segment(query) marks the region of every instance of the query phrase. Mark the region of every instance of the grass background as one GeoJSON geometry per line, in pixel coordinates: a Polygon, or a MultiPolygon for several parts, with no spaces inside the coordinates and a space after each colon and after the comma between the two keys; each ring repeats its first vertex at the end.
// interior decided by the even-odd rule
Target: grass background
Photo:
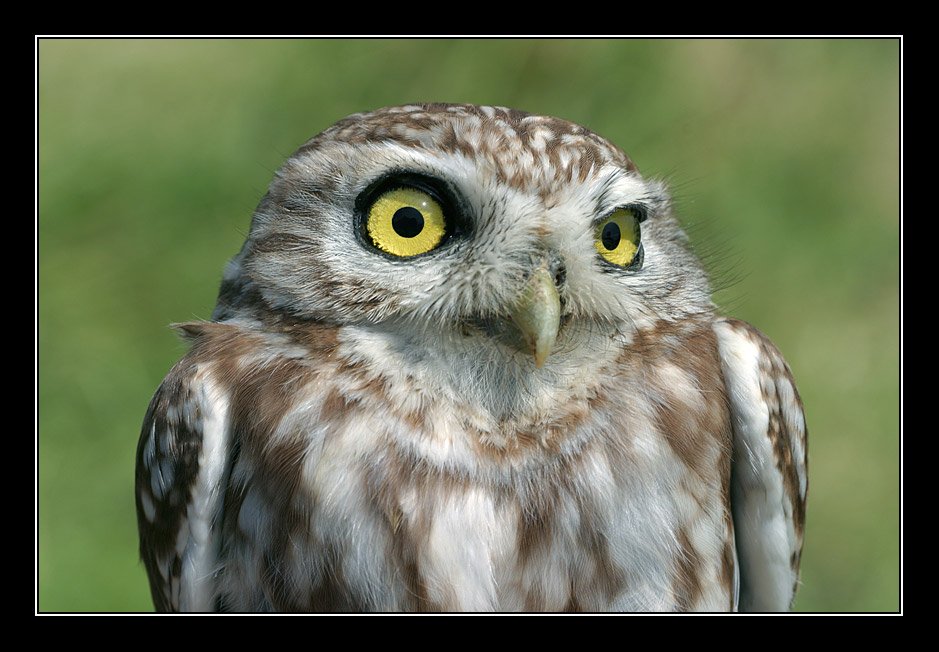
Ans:
{"type": "Polygon", "coordinates": [[[889,40],[37,40],[38,187],[37,256],[37,609],[41,611],[146,611],[152,609],[144,572],[137,559],[133,487],[134,452],[143,413],[161,378],[185,350],[167,324],[210,315],[225,261],[239,249],[253,210],[276,168],[300,143],[350,112],[415,101],[462,101],[503,105],[578,121],[624,147],[645,174],[671,179],[682,218],[703,250],[713,254],[720,304],[770,335],[787,356],[800,387],[810,430],[810,497],[801,589],[795,608],[804,611],[898,611],[900,607],[900,41],[889,40]]]}

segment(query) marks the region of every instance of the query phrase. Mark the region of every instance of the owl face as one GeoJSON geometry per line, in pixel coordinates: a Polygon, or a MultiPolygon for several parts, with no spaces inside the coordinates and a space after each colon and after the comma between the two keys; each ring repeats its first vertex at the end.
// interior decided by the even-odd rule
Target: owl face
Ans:
{"type": "Polygon", "coordinates": [[[308,142],[281,168],[255,214],[247,243],[227,272],[218,318],[245,296],[260,297],[268,308],[294,317],[393,332],[420,341],[422,350],[448,348],[476,360],[487,356],[540,369],[586,346],[628,334],[643,324],[710,309],[708,291],[697,261],[685,250],[684,237],[671,214],[664,185],[643,178],[622,150],[586,129],[565,121],[506,109],[460,105],[418,105],[351,116],[308,142]]]}

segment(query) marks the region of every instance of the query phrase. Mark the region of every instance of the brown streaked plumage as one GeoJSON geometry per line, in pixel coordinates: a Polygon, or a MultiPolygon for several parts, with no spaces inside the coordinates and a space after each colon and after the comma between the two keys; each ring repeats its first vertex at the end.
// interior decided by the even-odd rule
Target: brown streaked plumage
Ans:
{"type": "Polygon", "coordinates": [[[686,243],[663,184],[643,177],[622,150],[587,129],[563,120],[494,107],[426,103],[349,116],[306,143],[280,169],[255,213],[246,243],[226,269],[212,321],[179,325],[192,347],[162,382],[146,414],[137,455],[136,491],[142,555],[158,611],[704,611],[789,609],[794,593],[804,527],[806,431],[799,397],[787,365],[768,339],[748,324],[716,315],[706,274],[686,243]]]}

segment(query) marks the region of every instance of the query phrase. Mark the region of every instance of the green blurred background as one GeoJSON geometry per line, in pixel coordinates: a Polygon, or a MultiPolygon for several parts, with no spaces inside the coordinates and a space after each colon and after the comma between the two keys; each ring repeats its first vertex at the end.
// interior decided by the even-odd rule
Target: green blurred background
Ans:
{"type": "Polygon", "coordinates": [[[562,117],[583,124],[623,146],[645,174],[672,180],[680,214],[718,277],[717,299],[729,313],[752,322],[774,339],[791,364],[804,400],[810,432],[810,501],[798,611],[898,611],[900,604],[900,209],[900,41],[886,40],[38,40],[38,356],[37,609],[41,611],[146,611],[152,609],[144,572],[137,560],[133,486],[134,447],[149,398],[184,348],[167,324],[210,315],[224,264],[237,250],[275,168],[305,140],[348,113],[415,101],[456,101],[502,105],[562,117]]]}

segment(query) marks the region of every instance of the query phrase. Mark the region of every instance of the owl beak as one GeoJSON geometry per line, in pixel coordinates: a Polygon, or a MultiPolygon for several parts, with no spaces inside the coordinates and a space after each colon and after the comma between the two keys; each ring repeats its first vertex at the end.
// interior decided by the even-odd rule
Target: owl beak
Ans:
{"type": "Polygon", "coordinates": [[[536,368],[541,369],[552,350],[558,333],[560,318],[560,300],[553,274],[549,271],[547,263],[542,263],[535,271],[522,289],[510,314],[512,321],[521,334],[529,352],[533,355],[536,368]]]}

